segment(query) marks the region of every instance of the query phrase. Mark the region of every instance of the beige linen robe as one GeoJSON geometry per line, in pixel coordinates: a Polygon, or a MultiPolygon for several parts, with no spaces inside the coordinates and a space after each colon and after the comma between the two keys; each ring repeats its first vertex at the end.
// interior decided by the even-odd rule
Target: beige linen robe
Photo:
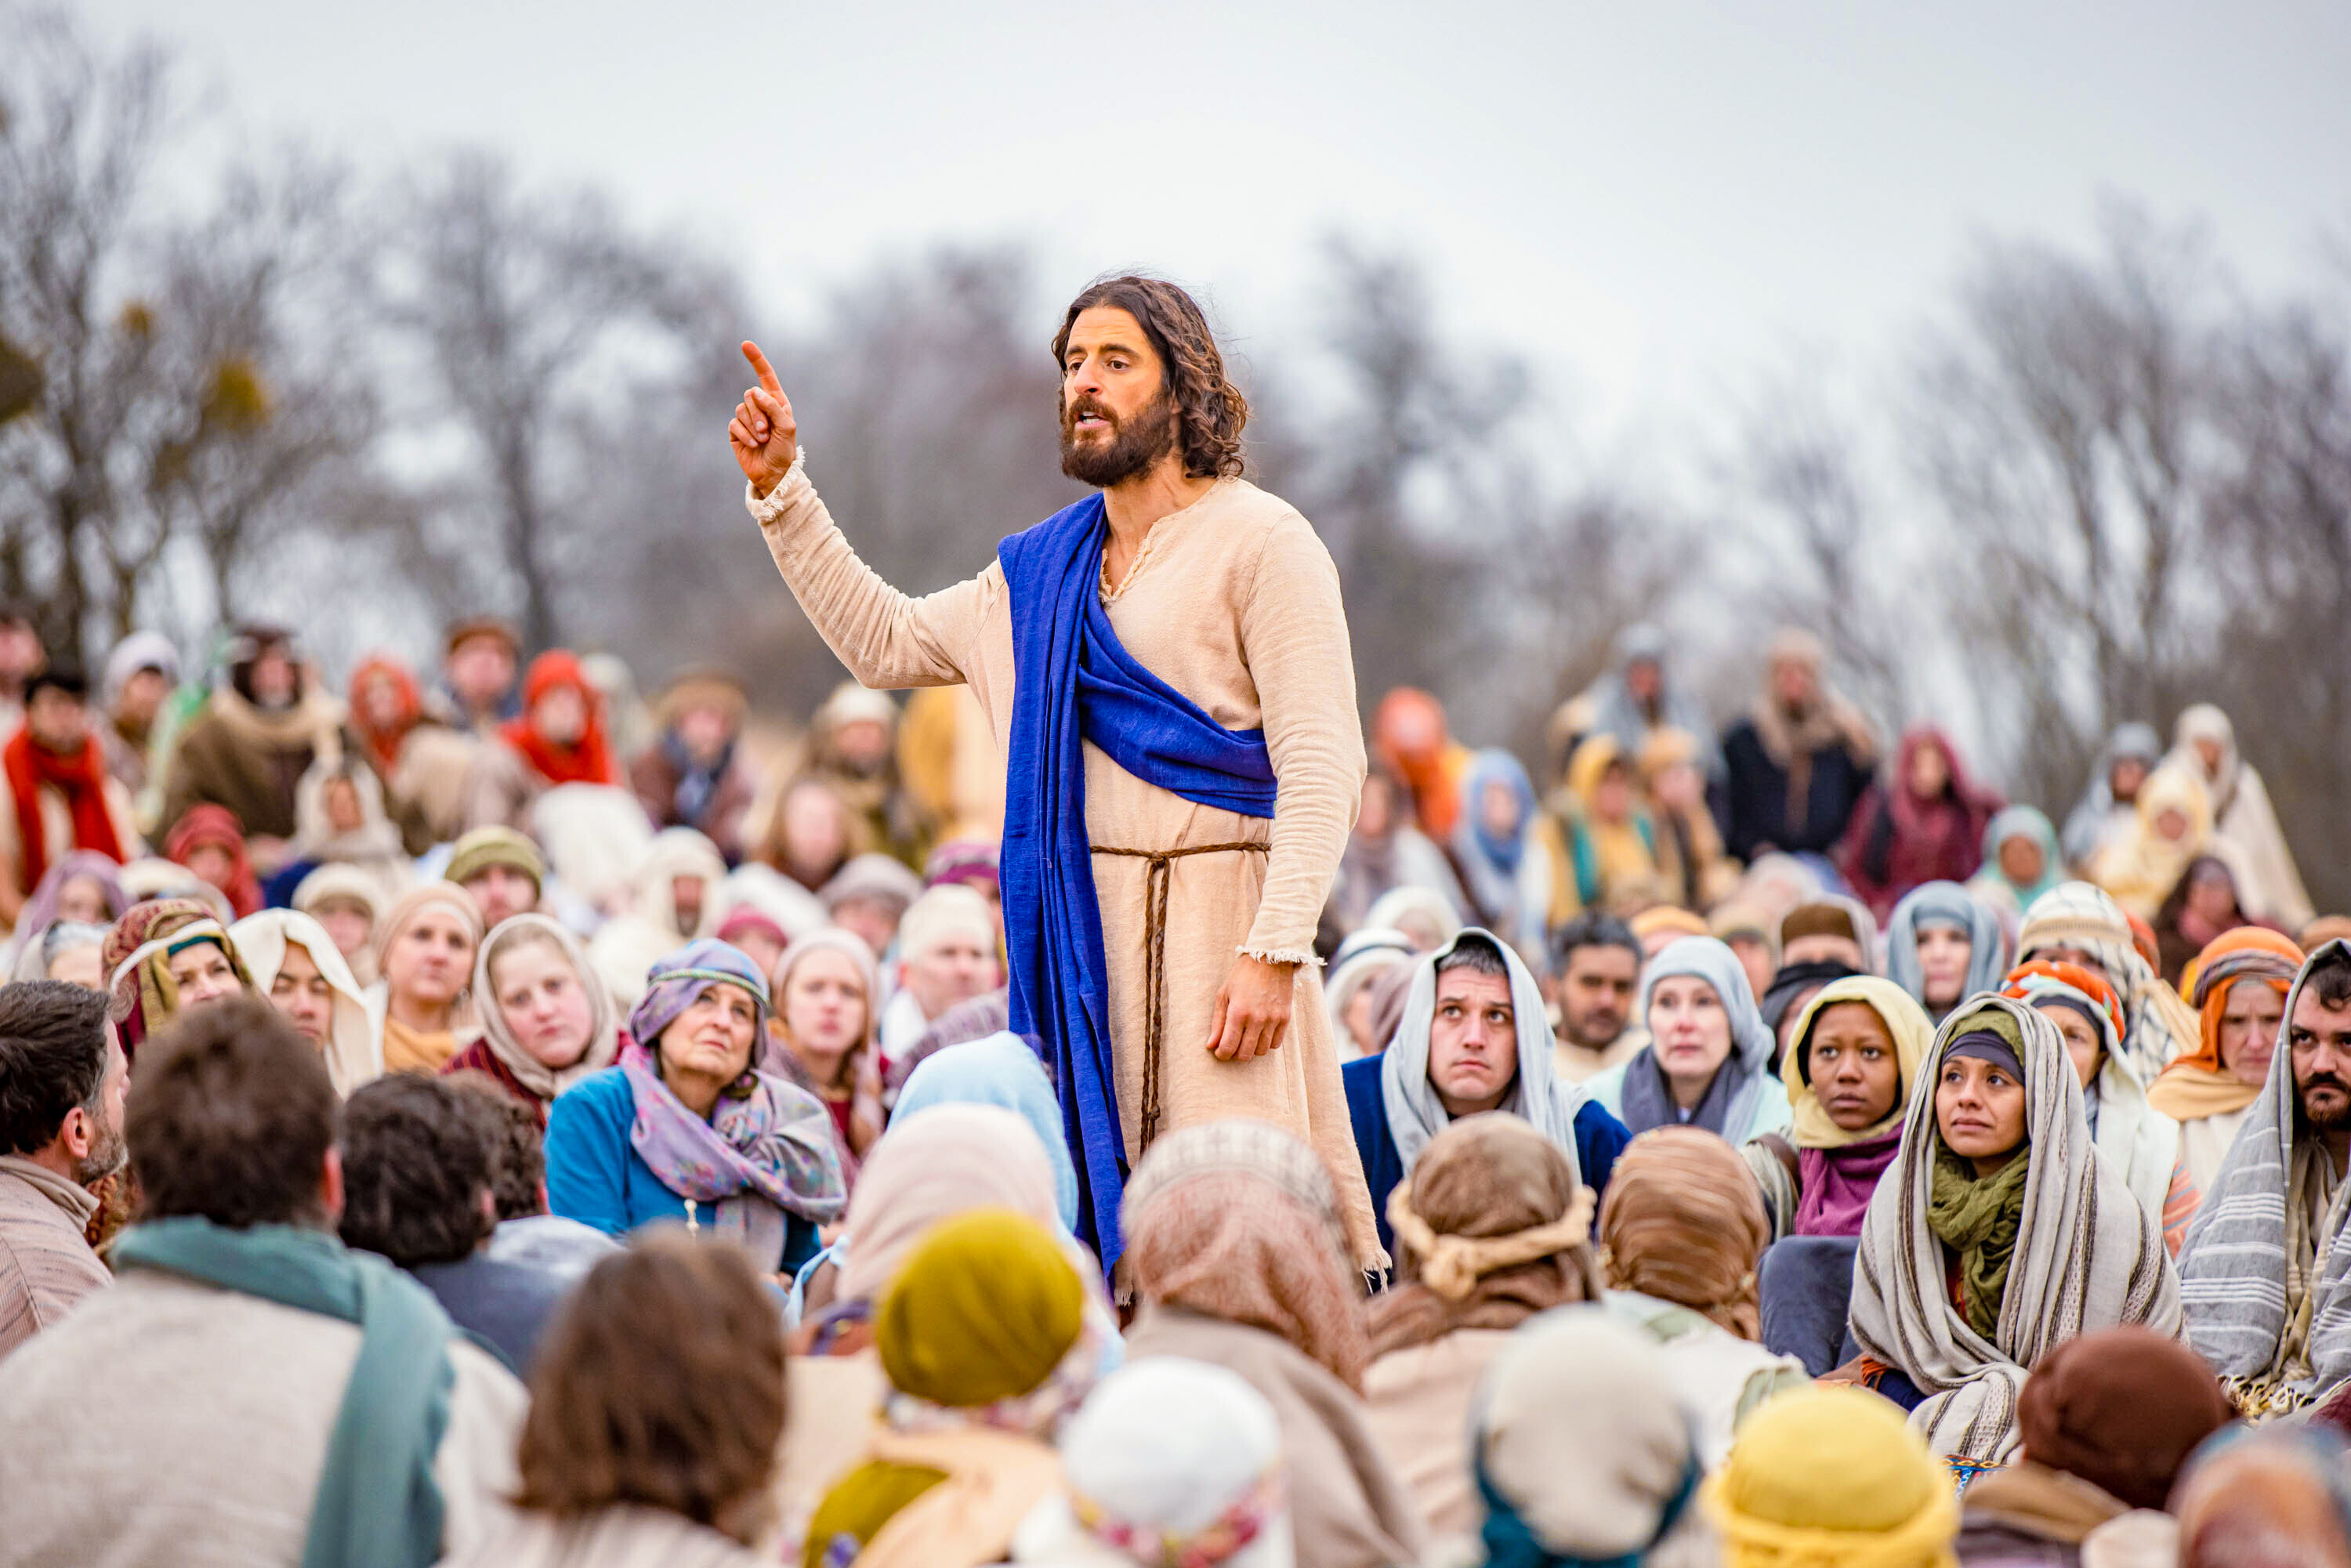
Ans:
{"type": "MultiPolygon", "coordinates": [[[[1161,1132],[1236,1115],[1272,1122],[1311,1143],[1331,1170],[1358,1261],[1371,1265],[1383,1258],[1353,1135],[1312,949],[1316,924],[1353,824],[1365,767],[1348,636],[1335,567],[1319,538],[1295,508],[1244,481],[1229,478],[1155,525],[1124,582],[1103,591],[1111,625],[1132,655],[1228,729],[1262,728],[1278,781],[1278,814],[1270,821],[1196,804],[1134,778],[1090,744],[1084,749],[1087,823],[1093,848],[1155,852],[1228,842],[1267,843],[1269,852],[1201,853],[1172,862],[1165,930],[1161,1132]],[[1219,1061],[1207,1051],[1216,998],[1238,953],[1299,966],[1291,1021],[1281,1049],[1252,1061],[1219,1061]]],[[[1007,755],[1014,697],[1012,607],[1001,566],[919,600],[894,590],[857,559],[798,463],[767,499],[749,502],[781,574],[828,644],[864,685],[889,688],[967,683],[1007,755]]],[[[1138,1159],[1144,1092],[1146,860],[1097,852],[1092,862],[1105,941],[1117,1092],[1129,1163],[1138,1159]]]]}
{"type": "MultiPolygon", "coordinates": [[[[132,1270],[0,1364],[0,1568],[245,1568],[300,1563],[329,1441],[363,1338],[357,1325],[151,1270],[132,1270]]],[[[462,1340],[452,1343],[448,1422],[432,1467],[443,1495],[444,1552],[464,1553],[504,1519],[517,1484],[517,1445],[528,1401],[522,1385],[486,1353],[462,1340]]]]}
{"type": "Polygon", "coordinates": [[[61,1320],[87,1297],[110,1284],[111,1275],[84,1239],[85,1227],[99,1207],[97,1199],[77,1185],[29,1159],[0,1155],[0,1358],[61,1320]]]}

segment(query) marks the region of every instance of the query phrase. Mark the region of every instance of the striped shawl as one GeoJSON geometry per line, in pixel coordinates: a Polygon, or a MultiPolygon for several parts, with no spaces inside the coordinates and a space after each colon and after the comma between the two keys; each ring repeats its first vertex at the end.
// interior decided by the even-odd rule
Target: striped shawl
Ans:
{"type": "Polygon", "coordinates": [[[2120,1324],[2141,1324],[2176,1338],[2183,1327],[2178,1281],[2163,1246],[2160,1226],[2093,1147],[2076,1078],[2056,1026],[2021,1001],[1985,996],[1957,1009],[1939,1029],[1930,1058],[1938,1070],[1922,1072],[1913,1089],[1899,1154],[1876,1189],[1864,1221],[1854,1281],[1850,1326],[1864,1354],[1904,1372],[1928,1397],[1913,1412],[1910,1422],[1938,1454],[1981,1463],[2004,1463],[2017,1448],[2016,1401],[2031,1368],[2048,1351],[2079,1334],[2120,1324]],[[1996,1012],[2022,1036],[2032,1160],[2021,1229],[1994,1337],[1974,1333],[1950,1296],[1943,1246],[1928,1228],[1927,1217],[1937,1150],[1935,1092],[1943,1051],[1959,1035],[1989,1023],[1996,1012]]]}

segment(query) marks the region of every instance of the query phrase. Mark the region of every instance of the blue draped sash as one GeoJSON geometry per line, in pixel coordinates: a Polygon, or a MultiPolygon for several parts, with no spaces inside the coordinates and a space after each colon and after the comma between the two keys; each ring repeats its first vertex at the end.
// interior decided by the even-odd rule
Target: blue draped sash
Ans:
{"type": "Polygon", "coordinates": [[[1103,500],[1097,494],[1001,542],[998,554],[1009,591],[1016,683],[1008,758],[1006,817],[999,874],[1009,957],[1011,1030],[1041,1039],[1053,1061],[1062,1124],[1080,1186],[1078,1237],[1095,1249],[1107,1274],[1123,1249],[1118,1217],[1126,1164],[1109,1025],[1108,967],[1086,819],[1082,741],[1091,742],[1136,778],[1198,804],[1264,819],[1274,815],[1277,783],[1261,730],[1228,731],[1127,653],[1112,628],[1098,589],[1106,535],[1103,500]]]}

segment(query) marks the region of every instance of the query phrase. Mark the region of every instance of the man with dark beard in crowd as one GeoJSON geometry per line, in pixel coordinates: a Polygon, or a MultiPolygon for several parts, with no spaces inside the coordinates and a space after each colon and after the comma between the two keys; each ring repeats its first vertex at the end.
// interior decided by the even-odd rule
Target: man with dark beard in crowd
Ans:
{"type": "Polygon", "coordinates": [[[1347,1114],[1312,950],[1318,918],[1348,835],[1365,769],[1347,629],[1331,557],[1303,517],[1240,477],[1246,407],[1196,302],[1173,284],[1131,276],[1095,283],[1070,305],[1054,341],[1063,471],[1098,492],[1001,546],[997,565],[919,601],[898,592],[858,560],[808,479],[792,411],[764,356],[744,345],[760,382],[747,392],[728,434],[772,555],[808,616],[862,684],[880,688],[967,683],[982,703],[1008,762],[1001,890],[1012,963],[1011,1029],[1042,1038],[1053,1061],[1081,1193],[1078,1234],[1114,1266],[1123,1174],[1159,1134],[1238,1113],[1277,1123],[1318,1148],[1337,1186],[1357,1263],[1381,1258],[1347,1114]]]}
{"type": "Polygon", "coordinates": [[[88,1187],[120,1169],[126,1158],[121,1120],[128,1073],[126,1060],[105,1029],[105,994],[59,981],[40,980],[0,987],[0,1358],[64,1316],[85,1297],[110,1283],[111,1275],[85,1239],[85,1228],[99,1205],[88,1187]]]}
{"type": "Polygon", "coordinates": [[[2284,1027],[2265,1082],[2202,1202],[2178,1261],[2189,1343],[2233,1386],[2240,1407],[2252,1416],[2290,1412],[2351,1377],[2351,1324],[2346,1322],[2351,1287],[2340,1242],[2351,1191],[2344,1179],[2351,1145],[2351,943],[2325,942],[2305,960],[2287,998],[2284,1027]]]}

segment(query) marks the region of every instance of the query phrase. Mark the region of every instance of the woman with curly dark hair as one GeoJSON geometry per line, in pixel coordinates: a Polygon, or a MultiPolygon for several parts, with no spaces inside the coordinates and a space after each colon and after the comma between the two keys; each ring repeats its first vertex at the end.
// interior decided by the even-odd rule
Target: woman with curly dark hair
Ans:
{"type": "Polygon", "coordinates": [[[1000,546],[998,561],[978,576],[921,600],[902,594],[860,562],[810,483],[791,408],[757,346],[743,346],[760,380],[738,406],[728,434],[772,555],[804,611],[862,683],[879,687],[968,683],[1008,763],[1001,891],[1012,960],[1011,1030],[1042,1041],[1064,1098],[1081,1192],[1078,1236],[1115,1266],[1122,1175],[1161,1132],[1235,1113],[1273,1121],[1317,1148],[1347,1185],[1340,1198],[1358,1264],[1381,1259],[1372,1209],[1360,1179],[1313,951],[1318,915],[1347,839],[1364,770],[1347,628],[1332,558],[1302,516],[1242,477],[1247,402],[1230,380],[1204,313],[1185,290],[1161,279],[1123,275],[1096,281],[1071,302],[1054,337],[1061,469],[1097,492],[1000,546]]]}

